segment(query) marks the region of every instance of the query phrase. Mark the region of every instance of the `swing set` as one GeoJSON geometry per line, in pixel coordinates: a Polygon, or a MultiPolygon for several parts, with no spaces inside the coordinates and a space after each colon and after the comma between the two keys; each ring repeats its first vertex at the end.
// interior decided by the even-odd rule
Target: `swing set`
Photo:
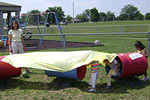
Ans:
{"type": "MultiPolygon", "coordinates": [[[[51,13],[52,14],[55,16],[55,20],[58,28],[58,31],[60,36],[61,42],[61,44],[64,48],[65,42],[65,38],[63,37],[63,33],[61,28],[60,25],[58,18],[55,12],[50,12],[46,13],[38,13],[30,14],[30,13],[19,16],[15,16],[11,18],[9,25],[11,25],[11,24],[13,20],[17,20],[18,18],[19,25],[21,25],[23,33],[25,33],[25,30],[27,26],[27,21],[28,23],[29,16],[44,15],[46,15],[46,20],[45,18],[43,30],[40,29],[39,24],[37,21],[36,19],[36,24],[38,31],[40,35],[40,40],[39,47],[42,45],[43,41],[43,37],[45,33],[46,27],[48,27],[48,19],[51,13]],[[26,16],[25,23],[24,24],[20,24],[19,19],[19,18],[23,16],[26,16]]],[[[4,41],[4,45],[8,39],[8,37],[2,37],[2,40],[4,41]]],[[[9,29],[8,29],[7,34],[8,36],[8,33],[9,29]]],[[[4,46],[6,46],[5,44],[4,46]]]]}

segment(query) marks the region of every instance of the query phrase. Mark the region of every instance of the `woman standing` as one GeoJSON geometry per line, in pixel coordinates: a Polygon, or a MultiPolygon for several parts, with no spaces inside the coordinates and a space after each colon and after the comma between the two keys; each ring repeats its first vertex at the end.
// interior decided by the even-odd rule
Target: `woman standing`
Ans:
{"type": "MultiPolygon", "coordinates": [[[[8,42],[9,40],[9,50],[10,54],[15,54],[24,53],[25,49],[26,50],[24,42],[23,33],[21,29],[19,29],[19,25],[17,21],[16,20],[12,21],[11,26],[11,28],[8,33],[9,37],[8,35],[9,39],[8,42]]],[[[30,72],[30,71],[25,68],[26,71],[29,72],[30,72]]]]}

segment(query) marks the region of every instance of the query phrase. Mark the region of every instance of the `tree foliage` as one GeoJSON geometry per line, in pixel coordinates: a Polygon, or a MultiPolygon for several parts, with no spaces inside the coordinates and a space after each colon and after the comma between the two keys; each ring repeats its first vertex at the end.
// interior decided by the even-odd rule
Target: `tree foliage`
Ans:
{"type": "Polygon", "coordinates": [[[105,13],[104,12],[100,12],[99,15],[99,21],[106,21],[106,17],[107,17],[105,13]]]}
{"type": "Polygon", "coordinates": [[[121,14],[125,14],[128,15],[128,20],[134,20],[136,18],[134,18],[137,14],[138,12],[138,8],[132,5],[129,4],[127,5],[123,8],[121,10],[121,14]]]}
{"type": "Polygon", "coordinates": [[[145,15],[145,19],[148,20],[150,20],[150,13],[146,13],[145,15]]]}
{"type": "Polygon", "coordinates": [[[82,14],[79,14],[75,17],[78,19],[82,22],[88,22],[89,20],[89,11],[91,10],[87,9],[85,10],[84,10],[82,14]]]}
{"type": "Polygon", "coordinates": [[[121,15],[116,18],[119,20],[128,20],[128,15],[126,14],[119,14],[121,15]]]}
{"type": "Polygon", "coordinates": [[[144,15],[141,14],[140,11],[137,11],[137,12],[134,17],[134,20],[143,20],[144,19],[144,15]]]}
{"type": "Polygon", "coordinates": [[[111,21],[115,20],[115,16],[113,12],[109,11],[108,11],[106,15],[107,17],[107,21],[111,21]]]}
{"type": "Polygon", "coordinates": [[[83,14],[78,14],[78,16],[77,14],[75,18],[80,20],[81,22],[83,19],[83,14]]]}
{"type": "Polygon", "coordinates": [[[90,10],[91,16],[91,21],[94,22],[98,22],[99,20],[99,14],[97,9],[95,8],[94,8],[90,10]]]}
{"type": "MultiPolygon", "coordinates": [[[[34,24],[34,25],[38,24],[39,20],[41,19],[41,15],[31,15],[30,17],[29,15],[28,22],[30,24],[34,24]]],[[[33,14],[40,13],[40,11],[38,10],[32,10],[28,13],[33,14]]]]}
{"type": "MultiPolygon", "coordinates": [[[[59,21],[60,22],[64,20],[65,15],[64,14],[64,10],[63,12],[62,7],[58,7],[54,6],[56,7],[50,7],[45,11],[48,12],[55,12],[59,21]]],[[[50,14],[49,19],[48,17],[48,22],[51,23],[56,23],[55,17],[54,14],[50,14]]]]}
{"type": "MultiPolygon", "coordinates": [[[[85,10],[80,14],[78,14],[75,18],[79,21],[84,22],[93,21],[91,22],[105,21],[122,20],[142,20],[144,19],[144,15],[142,15],[142,14],[138,9],[138,8],[130,4],[126,5],[121,9],[121,12],[119,16],[114,16],[116,15],[112,12],[110,11],[105,12],[107,13],[101,12],[97,12],[99,11],[95,8],[91,9],[87,9],[85,10]]],[[[60,22],[66,20],[69,22],[71,22],[72,18],[70,15],[65,16],[64,12],[61,7],[56,7],[57,6],[53,7],[48,7],[48,9],[44,12],[55,12],[59,21],[60,22]]],[[[28,24],[37,24],[37,22],[42,23],[46,20],[43,19],[46,19],[46,15],[37,15],[39,16],[35,15],[37,16],[30,16],[28,20],[28,24]]],[[[51,23],[56,24],[56,20],[54,14],[50,14],[50,16],[48,18],[48,23],[51,23]]],[[[36,13],[40,13],[40,11],[38,10],[30,10],[32,11],[27,12],[32,14],[36,13]]],[[[25,22],[26,18],[26,16],[21,16],[20,22],[23,23],[25,22]]],[[[146,21],[147,20],[150,20],[150,13],[147,13],[145,16],[146,21]]]]}
{"type": "Polygon", "coordinates": [[[73,18],[69,15],[67,15],[66,18],[66,20],[70,23],[72,19],[73,18]]]}
{"type": "Polygon", "coordinates": [[[20,17],[20,22],[21,24],[25,24],[25,22],[27,18],[27,17],[29,13],[28,21],[27,19],[27,24],[33,25],[37,25],[43,22],[44,18],[45,17],[41,14],[39,13],[42,13],[38,10],[32,10],[26,13],[27,14],[22,14],[21,19],[20,17]],[[34,14],[35,14],[35,15],[34,16],[34,14]]]}

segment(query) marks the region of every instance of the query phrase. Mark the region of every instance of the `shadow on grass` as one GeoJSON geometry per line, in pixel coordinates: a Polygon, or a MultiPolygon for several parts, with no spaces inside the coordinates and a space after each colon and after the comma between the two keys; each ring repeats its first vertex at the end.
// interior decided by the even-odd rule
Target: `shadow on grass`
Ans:
{"type": "Polygon", "coordinates": [[[150,81],[147,81],[145,82],[141,80],[136,77],[127,77],[129,78],[125,78],[118,80],[116,80],[112,82],[112,88],[110,89],[105,89],[106,85],[107,84],[97,84],[97,92],[95,93],[128,93],[128,90],[131,89],[136,89],[136,90],[144,88],[149,85],[150,85],[150,81]]]}
{"type": "MultiPolygon", "coordinates": [[[[150,85],[150,81],[145,82],[135,77],[128,77],[130,78],[119,79],[121,80],[116,80],[112,82],[112,88],[108,90],[106,88],[105,90],[106,84],[106,83],[103,84],[99,83],[98,85],[98,82],[96,86],[97,91],[94,93],[128,93],[128,91],[126,90],[131,89],[138,89],[136,90],[144,88],[149,85],[150,85]]],[[[56,90],[65,89],[63,88],[68,88],[72,87],[80,89],[81,91],[88,92],[88,86],[89,86],[87,82],[83,81],[79,81],[70,79],[63,79],[59,78],[61,79],[57,78],[59,79],[56,78],[56,79],[52,81],[49,85],[50,86],[54,86],[50,88],[54,90],[56,90]]]]}
{"type": "MultiPolygon", "coordinates": [[[[87,92],[88,90],[88,83],[84,81],[79,81],[71,79],[60,78],[56,78],[54,79],[50,82],[35,82],[31,80],[32,81],[28,81],[20,79],[8,79],[7,82],[7,87],[4,89],[12,89],[19,88],[20,90],[22,89],[26,89],[43,90],[48,90],[52,91],[61,90],[67,88],[77,88],[81,90],[82,91],[87,92]]],[[[144,88],[149,85],[150,85],[150,81],[145,82],[135,77],[130,77],[132,78],[126,78],[119,80],[113,81],[112,84],[112,88],[110,90],[106,90],[105,87],[106,87],[106,83],[102,84],[101,83],[97,83],[97,89],[96,87],[97,91],[94,93],[128,93],[127,89],[140,89],[144,88]]]]}

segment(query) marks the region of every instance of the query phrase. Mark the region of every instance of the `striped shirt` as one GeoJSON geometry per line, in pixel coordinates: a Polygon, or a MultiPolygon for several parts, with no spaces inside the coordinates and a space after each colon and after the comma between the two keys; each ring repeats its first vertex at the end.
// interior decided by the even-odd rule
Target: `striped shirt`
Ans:
{"type": "Polygon", "coordinates": [[[100,65],[98,61],[95,61],[91,63],[91,72],[98,72],[99,70],[100,65]]]}

